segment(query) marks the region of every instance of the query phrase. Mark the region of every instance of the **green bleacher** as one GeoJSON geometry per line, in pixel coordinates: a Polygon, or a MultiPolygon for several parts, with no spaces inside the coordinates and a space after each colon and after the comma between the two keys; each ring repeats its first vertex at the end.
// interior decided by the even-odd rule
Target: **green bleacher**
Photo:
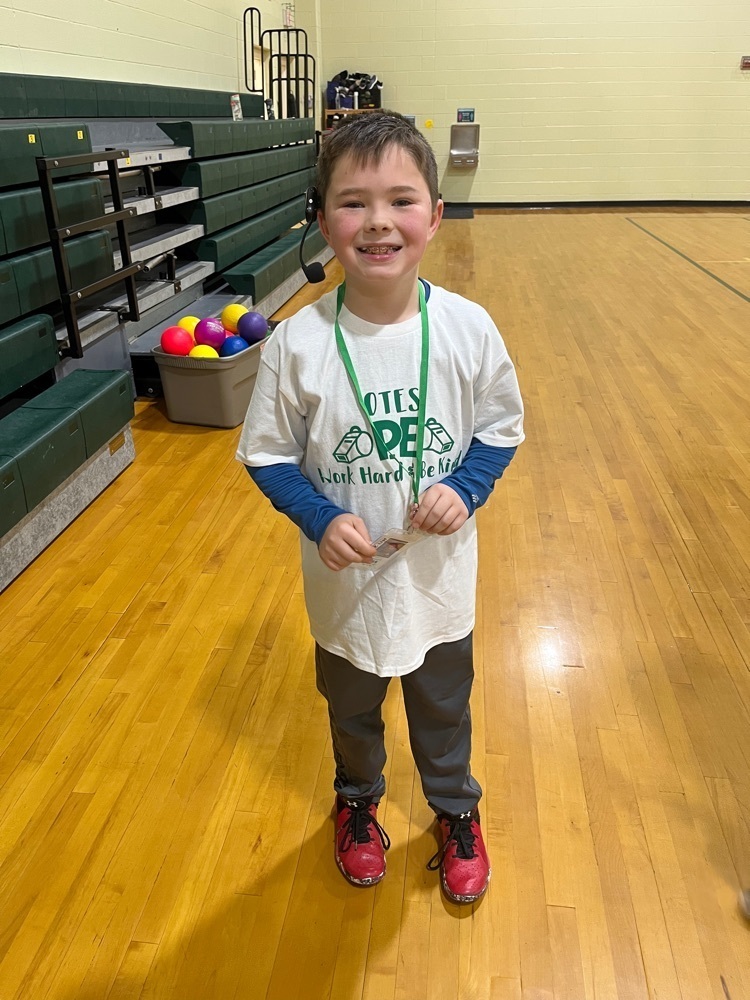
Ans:
{"type": "Polygon", "coordinates": [[[304,197],[297,197],[254,218],[199,240],[196,247],[197,259],[214,262],[218,271],[222,271],[254,251],[275,240],[278,236],[300,221],[304,214],[304,197]]]}
{"type": "MultiPolygon", "coordinates": [[[[154,118],[217,117],[230,114],[229,94],[225,92],[179,87],[171,87],[112,81],[74,79],[44,76],[0,73],[0,119],[31,118],[154,118]]],[[[243,116],[259,118],[263,117],[263,101],[260,95],[240,94],[243,116]]]]}
{"type": "MultiPolygon", "coordinates": [[[[241,94],[244,121],[232,120],[228,93],[195,89],[0,73],[0,540],[54,492],[125,428],[134,414],[131,373],[126,371],[94,371],[85,362],[60,378],[62,347],[54,332],[62,323],[60,293],[39,181],[36,158],[93,152],[89,124],[93,119],[151,119],[176,146],[190,149],[189,160],[159,163],[155,177],[158,204],[160,190],[197,187],[197,200],[152,209],[154,231],[200,225],[205,235],[175,248],[179,262],[212,261],[218,273],[227,270],[229,285],[256,302],[270,294],[295,271],[302,229],[293,229],[304,217],[304,190],[313,182],[315,125],[312,118],[265,121],[261,96],[241,94]]],[[[60,226],[74,226],[105,215],[107,184],[87,166],[53,172],[60,226]]],[[[108,228],[65,240],[65,250],[73,288],[89,285],[114,272],[113,243],[108,228]]],[[[313,255],[325,244],[319,231],[313,229],[306,245],[313,255]]],[[[140,219],[139,234],[150,232],[140,219]]]]}
{"type": "Polygon", "coordinates": [[[202,161],[193,160],[188,162],[164,165],[163,172],[166,178],[174,184],[198,187],[201,198],[207,198],[255,184],[299,170],[315,166],[315,148],[311,143],[202,161]]]}
{"type": "Polygon", "coordinates": [[[236,121],[215,120],[201,121],[159,122],[159,127],[176,145],[189,147],[192,159],[201,159],[265,149],[286,144],[306,142],[314,138],[315,131],[313,118],[299,119],[286,119],[267,121],[236,121]]]}
{"type": "MultiPolygon", "coordinates": [[[[71,123],[30,123],[16,124],[0,123],[0,189],[38,183],[36,157],[62,156],[92,152],[88,126],[81,122],[71,123]]],[[[72,173],[90,172],[90,168],[73,168],[57,171],[55,175],[56,180],[72,173]]]]}
{"type": "Polygon", "coordinates": [[[40,376],[52,370],[59,361],[52,317],[45,314],[38,314],[12,324],[0,330],[0,399],[8,396],[40,376]]]}
{"type": "Polygon", "coordinates": [[[237,224],[283,204],[296,196],[303,195],[307,187],[313,183],[314,171],[311,167],[281,177],[277,177],[259,184],[202,200],[181,208],[178,214],[182,221],[202,224],[207,235],[237,224]]]}
{"type": "MultiPolygon", "coordinates": [[[[38,187],[19,190],[0,191],[0,256],[9,255],[33,247],[49,243],[49,235],[41,191],[38,187]]],[[[93,180],[66,181],[55,185],[55,189],[61,225],[68,226],[105,214],[104,199],[100,182],[93,180]]]]}
{"type": "MultiPolygon", "coordinates": [[[[270,245],[246,258],[224,272],[224,276],[230,286],[236,293],[252,296],[254,302],[261,300],[299,269],[299,246],[305,229],[297,228],[270,245]]],[[[307,235],[305,247],[306,256],[311,257],[320,252],[326,245],[325,238],[316,223],[307,235]]]]}
{"type": "Polygon", "coordinates": [[[134,412],[130,375],[122,371],[95,371],[77,370],[55,385],[0,420],[0,485],[3,489],[3,503],[0,507],[0,535],[4,534],[41,503],[131,420],[134,412]]]}
{"type": "MultiPolygon", "coordinates": [[[[0,302],[4,304],[2,315],[6,322],[59,302],[60,292],[51,248],[47,247],[6,259],[0,263],[0,302]],[[8,279],[3,283],[3,273],[9,273],[8,279]]],[[[80,288],[112,273],[114,269],[111,238],[107,231],[101,230],[67,241],[66,246],[72,284],[80,288]]]]}

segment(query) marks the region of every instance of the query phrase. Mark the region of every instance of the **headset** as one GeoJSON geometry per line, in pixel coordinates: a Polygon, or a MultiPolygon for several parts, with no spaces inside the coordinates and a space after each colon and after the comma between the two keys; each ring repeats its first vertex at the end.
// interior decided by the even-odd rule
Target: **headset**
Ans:
{"type": "Polygon", "coordinates": [[[325,271],[323,265],[319,262],[315,261],[310,264],[305,264],[303,257],[303,251],[304,243],[312,225],[317,219],[318,212],[322,207],[318,190],[314,187],[308,187],[305,194],[305,217],[306,227],[300,243],[299,255],[301,268],[308,282],[313,283],[319,283],[325,279],[325,271]]]}

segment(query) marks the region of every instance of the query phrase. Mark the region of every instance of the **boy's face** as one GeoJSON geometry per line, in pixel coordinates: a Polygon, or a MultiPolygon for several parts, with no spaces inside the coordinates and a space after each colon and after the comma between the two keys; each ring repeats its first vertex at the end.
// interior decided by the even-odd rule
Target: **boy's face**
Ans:
{"type": "Polygon", "coordinates": [[[420,261],[441,220],[443,208],[441,200],[433,211],[427,184],[411,155],[394,144],[387,148],[380,162],[357,165],[350,154],[343,156],[333,169],[324,207],[318,216],[321,229],[344,269],[347,281],[361,286],[393,280],[416,281],[420,261]]]}

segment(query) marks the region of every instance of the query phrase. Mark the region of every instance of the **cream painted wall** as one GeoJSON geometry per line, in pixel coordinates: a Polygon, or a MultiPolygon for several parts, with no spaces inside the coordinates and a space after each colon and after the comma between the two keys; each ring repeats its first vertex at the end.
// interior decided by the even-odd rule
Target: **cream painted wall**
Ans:
{"type": "Polygon", "coordinates": [[[558,0],[409,0],[380,0],[377,5],[321,0],[322,61],[318,71],[322,82],[343,69],[376,73],[384,82],[384,104],[413,115],[436,149],[444,198],[460,202],[526,202],[671,199],[744,200],[750,198],[750,72],[740,72],[740,55],[750,54],[750,3],[746,0],[652,0],[589,0],[588,4],[558,0]],[[459,107],[474,107],[481,129],[479,169],[467,172],[448,167],[449,129],[459,107]]]}
{"type": "MultiPolygon", "coordinates": [[[[750,3],[746,0],[652,0],[589,0],[589,6],[557,0],[469,0],[467,7],[445,0],[381,0],[377,5],[345,4],[338,0],[298,0],[295,24],[308,32],[310,51],[316,56],[321,95],[326,79],[343,69],[376,73],[385,83],[385,104],[415,116],[437,151],[443,194],[448,200],[478,202],[528,202],[655,199],[744,200],[750,198],[750,73],[739,72],[740,55],[750,53],[750,3]],[[449,132],[457,107],[475,107],[481,130],[480,166],[476,171],[458,171],[448,166],[449,132]]],[[[87,77],[231,90],[242,87],[242,4],[224,0],[59,0],[0,0],[0,71],[87,77]]],[[[282,0],[258,0],[265,30],[282,26],[282,0]]]]}
{"type": "MultiPolygon", "coordinates": [[[[0,0],[0,71],[103,79],[232,91],[240,88],[244,75],[242,53],[242,16],[246,4],[229,0],[49,0],[0,0]]],[[[263,30],[281,27],[281,0],[255,0],[262,14],[263,30]]]]}
{"type": "MultiPolygon", "coordinates": [[[[320,90],[326,81],[321,77],[322,69],[322,19],[321,0],[295,0],[295,26],[302,29],[307,33],[308,50],[316,62],[316,72],[320,90]]],[[[319,100],[319,109],[324,106],[322,96],[319,100]]]]}

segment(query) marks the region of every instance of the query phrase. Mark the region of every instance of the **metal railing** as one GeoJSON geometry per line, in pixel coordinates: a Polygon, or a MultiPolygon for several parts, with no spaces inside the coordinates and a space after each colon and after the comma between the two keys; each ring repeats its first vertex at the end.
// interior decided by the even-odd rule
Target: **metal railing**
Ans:
{"type": "Polygon", "coordinates": [[[68,346],[59,348],[60,357],[82,358],[84,354],[78,319],[78,308],[85,299],[119,282],[124,282],[128,301],[128,310],[118,310],[119,320],[139,320],[140,313],[134,276],[143,269],[143,264],[132,260],[129,238],[126,221],[137,214],[134,208],[125,208],[117,165],[117,161],[129,157],[127,150],[110,151],[54,157],[39,157],[36,161],[65,322],[68,335],[68,346]],[[52,173],[59,169],[85,166],[106,160],[114,212],[68,226],[61,225],[52,173]],[[105,228],[116,223],[120,254],[123,266],[105,277],[79,288],[73,288],[66,250],[65,241],[75,236],[105,228]]]}
{"type": "Polygon", "coordinates": [[[262,30],[261,13],[258,8],[251,7],[244,10],[243,25],[245,86],[249,92],[259,94],[265,99],[267,107],[273,113],[274,106],[279,118],[316,118],[316,65],[314,57],[309,53],[307,32],[297,28],[289,28],[262,30]],[[260,49],[260,72],[256,70],[254,55],[256,47],[260,49]],[[268,81],[266,81],[266,61],[268,57],[268,81]]]}

